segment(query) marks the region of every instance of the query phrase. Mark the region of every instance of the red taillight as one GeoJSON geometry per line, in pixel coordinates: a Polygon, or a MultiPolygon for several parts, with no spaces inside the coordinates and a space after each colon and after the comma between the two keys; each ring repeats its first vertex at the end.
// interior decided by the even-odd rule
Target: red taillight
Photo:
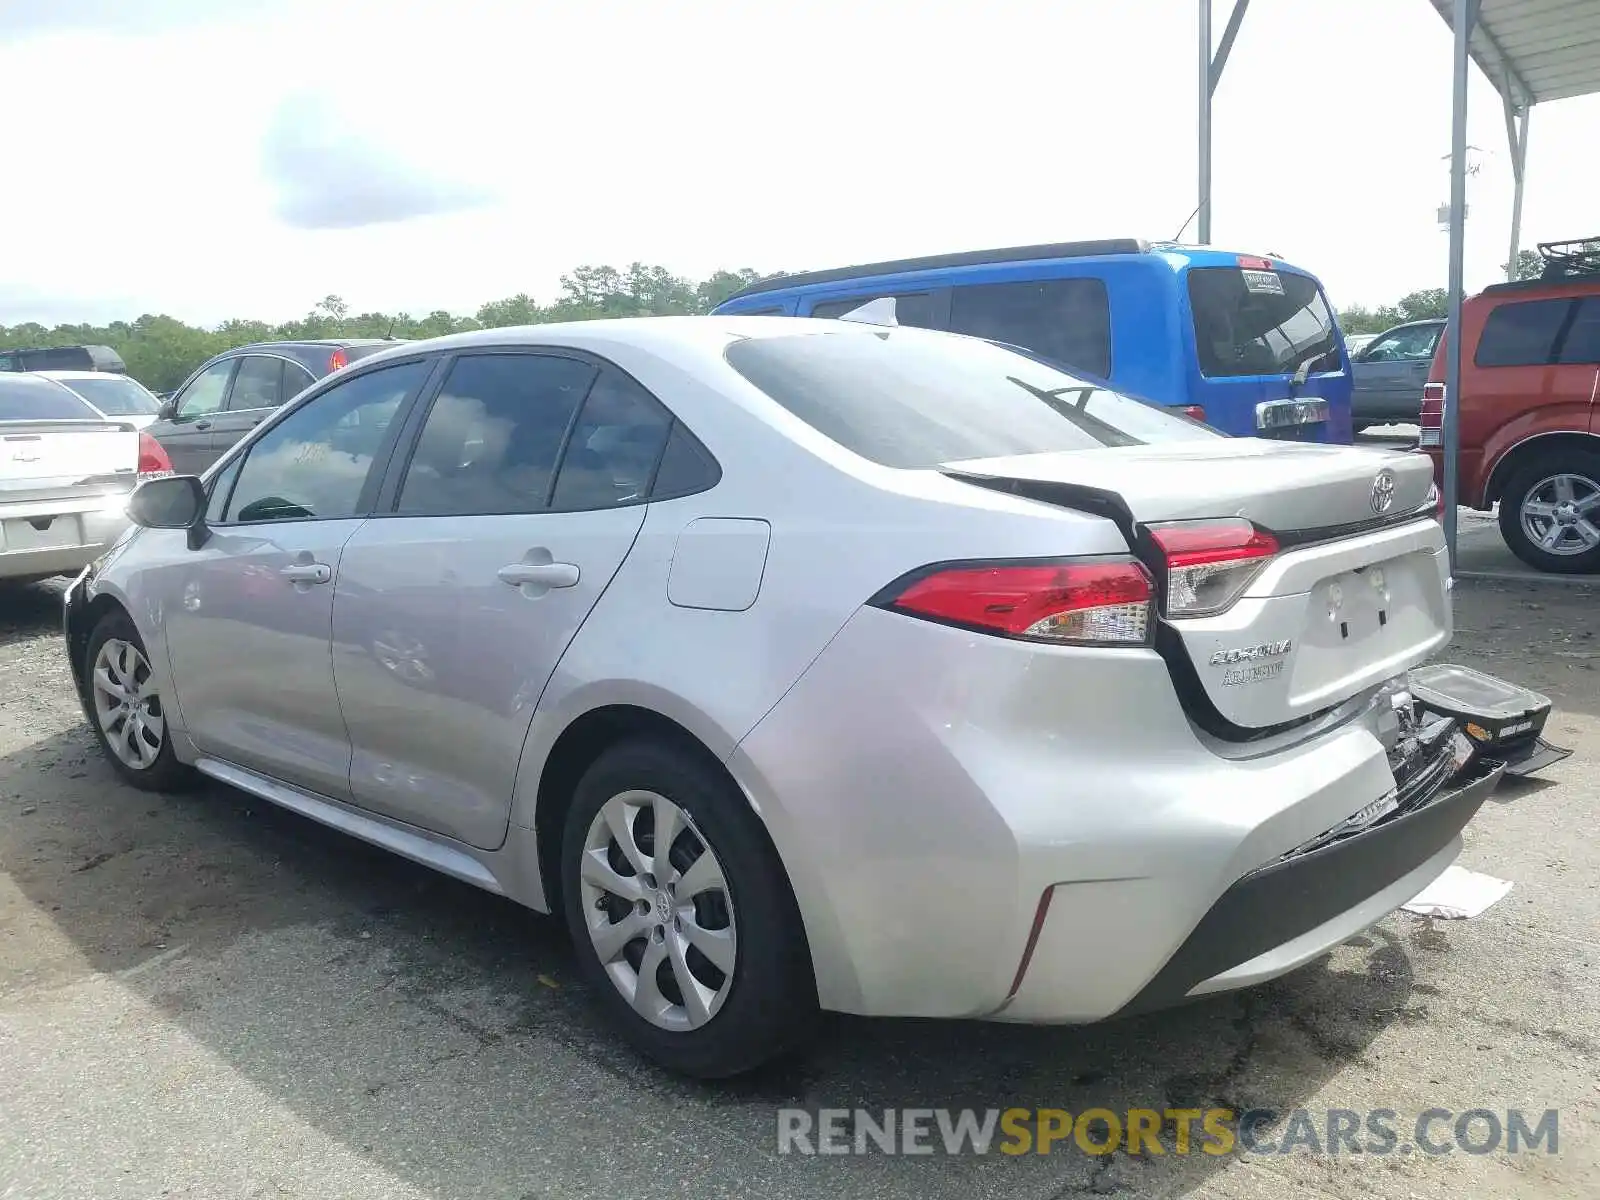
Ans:
{"type": "Polygon", "coordinates": [[[348,355],[345,349],[341,347],[333,351],[329,358],[327,370],[330,374],[348,365],[348,355]]]}
{"type": "Polygon", "coordinates": [[[1035,562],[940,567],[915,579],[879,602],[885,607],[911,615],[1009,637],[1079,645],[1144,645],[1149,641],[1152,583],[1147,570],[1131,559],[1097,561],[1035,562]]]}
{"type": "Polygon", "coordinates": [[[1193,420],[1204,423],[1206,419],[1206,414],[1204,408],[1198,405],[1187,405],[1181,407],[1180,411],[1187,417],[1193,420]]]}
{"type": "Polygon", "coordinates": [[[1167,613],[1173,617],[1211,615],[1223,611],[1232,604],[1280,548],[1275,538],[1241,517],[1226,520],[1181,522],[1150,527],[1150,535],[1162,552],[1167,565],[1167,613]]]}
{"type": "Polygon", "coordinates": [[[1237,264],[1241,269],[1264,270],[1273,270],[1272,261],[1266,258],[1240,255],[1236,259],[1237,264]]]}
{"type": "Polygon", "coordinates": [[[137,473],[140,478],[173,474],[173,468],[169,455],[155,438],[146,432],[140,431],[138,437],[138,458],[137,473]]]}
{"type": "Polygon", "coordinates": [[[1419,446],[1440,446],[1442,441],[1443,410],[1445,393],[1445,385],[1441,383],[1427,383],[1424,388],[1419,420],[1419,446]]]}

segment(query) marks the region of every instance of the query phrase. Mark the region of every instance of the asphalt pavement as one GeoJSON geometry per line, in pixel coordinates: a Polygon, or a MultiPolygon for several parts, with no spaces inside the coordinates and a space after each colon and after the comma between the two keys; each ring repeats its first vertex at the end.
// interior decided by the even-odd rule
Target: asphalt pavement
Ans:
{"type": "Polygon", "coordinates": [[[1543,779],[1503,788],[1468,829],[1463,864],[1515,882],[1511,893],[1479,918],[1452,922],[1395,914],[1324,961],[1270,985],[1135,1020],[1074,1029],[830,1018],[814,1054],[739,1083],[703,1087],[665,1075],[622,1048],[594,1014],[559,925],[221,787],[181,796],[146,796],[120,785],[101,760],[72,695],[57,630],[57,592],[47,584],[0,595],[0,1196],[31,1200],[177,1197],[438,1198],[880,1197],[925,1200],[1113,1194],[1214,1197],[1592,1197],[1600,1193],[1600,821],[1600,693],[1592,590],[1471,579],[1457,586],[1458,637],[1448,656],[1542,688],[1558,701],[1550,732],[1578,752],[1543,779]],[[1560,1145],[1530,1153],[1085,1154],[1067,1145],[1050,1154],[781,1156],[776,1135],[780,1108],[1177,1108],[1252,1108],[1397,1112],[1557,1109],[1560,1145]]]}

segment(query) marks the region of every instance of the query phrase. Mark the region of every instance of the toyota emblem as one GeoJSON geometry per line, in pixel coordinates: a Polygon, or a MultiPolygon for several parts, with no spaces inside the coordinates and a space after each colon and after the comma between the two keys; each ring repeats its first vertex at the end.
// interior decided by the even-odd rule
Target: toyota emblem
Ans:
{"type": "Polygon", "coordinates": [[[1396,481],[1392,472],[1385,470],[1378,474],[1371,487],[1370,502],[1374,514],[1382,514],[1388,511],[1393,504],[1396,481]]]}

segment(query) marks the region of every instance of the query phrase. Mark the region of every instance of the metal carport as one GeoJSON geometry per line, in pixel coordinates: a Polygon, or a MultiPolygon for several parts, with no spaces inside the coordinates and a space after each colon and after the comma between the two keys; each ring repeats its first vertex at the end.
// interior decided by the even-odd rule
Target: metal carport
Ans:
{"type": "MultiPolygon", "coordinates": [[[[1463,283],[1467,93],[1469,61],[1475,61],[1502,97],[1515,183],[1507,264],[1514,271],[1518,257],[1529,120],[1534,105],[1600,92],[1600,0],[1428,0],[1454,34],[1454,52],[1450,197],[1448,354],[1444,416],[1445,533],[1453,565],[1456,557],[1457,512],[1454,503],[1459,431],[1455,400],[1460,369],[1460,324],[1463,283]]],[[[1236,0],[1220,42],[1213,53],[1212,0],[1199,0],[1199,182],[1198,231],[1201,244],[1210,242],[1211,101],[1250,0],[1236,0]]]]}

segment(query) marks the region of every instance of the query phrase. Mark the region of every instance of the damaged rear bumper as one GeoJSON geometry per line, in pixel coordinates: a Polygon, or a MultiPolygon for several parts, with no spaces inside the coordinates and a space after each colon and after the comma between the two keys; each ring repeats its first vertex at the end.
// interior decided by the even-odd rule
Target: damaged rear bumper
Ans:
{"type": "Polygon", "coordinates": [[[1387,742],[1395,789],[1344,821],[1237,880],[1219,898],[1157,974],[1117,1015],[1132,1015],[1275,977],[1318,957],[1402,905],[1453,860],[1460,848],[1460,834],[1506,773],[1523,774],[1564,758],[1570,752],[1549,746],[1540,735],[1551,704],[1544,697],[1466,668],[1428,669],[1393,692],[1394,724],[1387,742]]]}

